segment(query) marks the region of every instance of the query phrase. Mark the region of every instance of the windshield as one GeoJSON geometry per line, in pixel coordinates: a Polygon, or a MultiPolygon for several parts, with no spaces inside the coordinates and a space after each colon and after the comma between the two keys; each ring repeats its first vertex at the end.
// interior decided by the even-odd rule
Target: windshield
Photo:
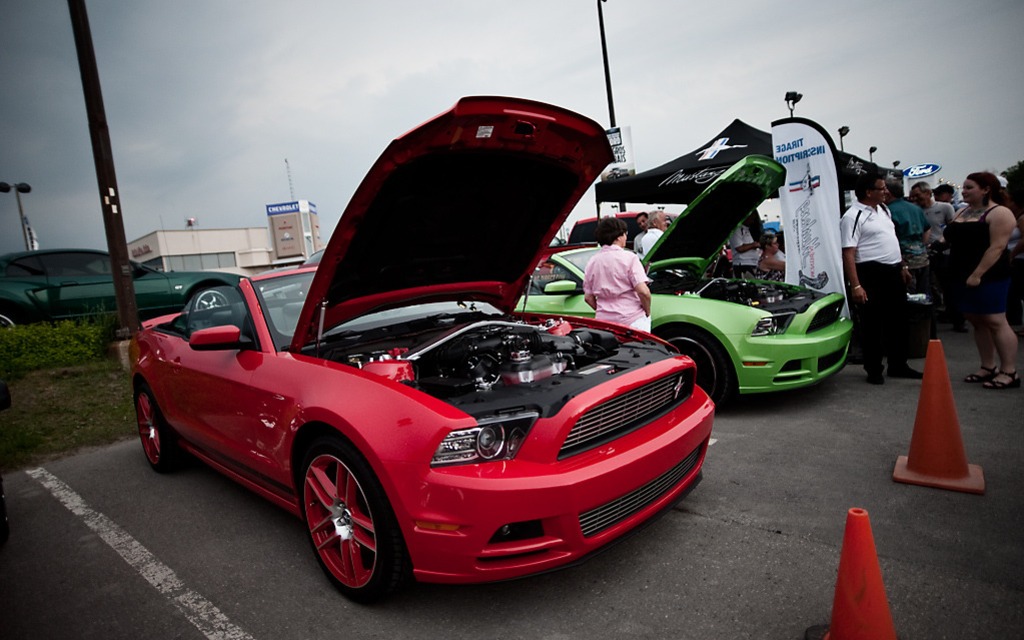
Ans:
{"type": "Polygon", "coordinates": [[[590,250],[584,250],[567,254],[563,254],[564,259],[572,264],[582,272],[585,272],[586,266],[589,261],[598,251],[598,249],[594,249],[590,250]]]}
{"type": "Polygon", "coordinates": [[[277,350],[283,350],[290,344],[315,271],[304,271],[253,282],[277,350]]]}

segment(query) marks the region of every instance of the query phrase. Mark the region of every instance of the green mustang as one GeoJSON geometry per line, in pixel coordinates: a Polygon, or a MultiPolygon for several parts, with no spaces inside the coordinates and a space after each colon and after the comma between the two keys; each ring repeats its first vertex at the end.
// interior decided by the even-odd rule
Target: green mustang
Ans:
{"type": "MultiPolygon", "coordinates": [[[[0,256],[0,327],[101,314],[117,310],[110,257],[107,252],[84,249],[54,249],[13,253],[0,256]]],[[[236,284],[242,276],[221,272],[160,272],[132,262],[132,276],[140,319],[145,319],[180,310],[195,292],[217,286],[236,284]]]]}
{"type": "MultiPolygon", "coordinates": [[[[853,323],[842,315],[844,295],[824,294],[799,286],[775,282],[707,276],[731,232],[785,182],[784,167],[765,157],[750,155],[718,178],[677,218],[646,257],[652,295],[652,332],[667,340],[698,364],[697,381],[718,404],[728,401],[735,393],[748,394],[799,388],[819,382],[843,368],[853,323]]],[[[548,314],[593,317],[595,311],[584,302],[582,284],[586,263],[598,251],[597,247],[559,252],[550,256],[537,268],[526,296],[519,302],[518,310],[548,314]]]]}

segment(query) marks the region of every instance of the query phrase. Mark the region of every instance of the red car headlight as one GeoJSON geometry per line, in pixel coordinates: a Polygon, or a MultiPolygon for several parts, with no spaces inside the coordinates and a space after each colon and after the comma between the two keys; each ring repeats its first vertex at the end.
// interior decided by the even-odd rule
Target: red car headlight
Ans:
{"type": "Polygon", "coordinates": [[[515,456],[533,425],[539,416],[537,412],[527,412],[482,419],[478,421],[478,426],[450,432],[438,446],[431,462],[432,466],[440,466],[456,464],[468,464],[498,460],[510,460],[515,456]]]}

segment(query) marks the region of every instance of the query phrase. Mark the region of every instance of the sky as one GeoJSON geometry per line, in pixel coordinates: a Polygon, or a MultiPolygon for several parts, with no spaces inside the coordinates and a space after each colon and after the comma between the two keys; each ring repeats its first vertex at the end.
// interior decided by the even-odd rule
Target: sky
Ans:
{"type": "MultiPolygon", "coordinates": [[[[325,242],[366,171],[391,140],[469,95],[506,95],[550,102],[610,125],[596,0],[470,0],[343,2],[332,0],[86,0],[120,193],[125,237],[129,242],[159,229],[183,229],[189,217],[202,229],[266,226],[265,204],[303,199],[316,203],[325,242]]],[[[957,184],[973,170],[1002,171],[1024,159],[1024,95],[1020,65],[1024,57],[1024,3],[1019,0],[849,2],[726,0],[707,4],[672,0],[609,0],[602,4],[617,125],[630,128],[637,170],[651,169],[696,148],[737,118],[763,130],[790,114],[783,98],[788,90],[804,94],[793,114],[816,121],[836,138],[839,126],[849,126],[844,149],[866,158],[871,145],[878,164],[935,162],[944,166],[938,177],[957,184]]],[[[0,0],[0,181],[31,184],[32,192],[21,196],[24,213],[43,247],[107,248],[81,82],[67,3],[63,0],[0,0]]],[[[14,193],[0,194],[0,254],[24,249],[14,193]]],[[[592,188],[569,219],[596,214],[592,188]]]]}

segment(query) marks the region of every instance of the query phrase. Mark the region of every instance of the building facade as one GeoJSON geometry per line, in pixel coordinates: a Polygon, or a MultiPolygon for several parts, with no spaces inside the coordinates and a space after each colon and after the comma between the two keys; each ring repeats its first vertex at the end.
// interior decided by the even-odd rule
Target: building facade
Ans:
{"type": "Polygon", "coordinates": [[[319,231],[319,223],[315,205],[304,200],[267,205],[267,227],[211,229],[198,229],[193,218],[188,220],[188,228],[181,230],[162,230],[153,232],[127,243],[131,260],[161,271],[195,271],[212,270],[251,275],[275,268],[299,265],[314,252],[322,248],[319,231]]]}

